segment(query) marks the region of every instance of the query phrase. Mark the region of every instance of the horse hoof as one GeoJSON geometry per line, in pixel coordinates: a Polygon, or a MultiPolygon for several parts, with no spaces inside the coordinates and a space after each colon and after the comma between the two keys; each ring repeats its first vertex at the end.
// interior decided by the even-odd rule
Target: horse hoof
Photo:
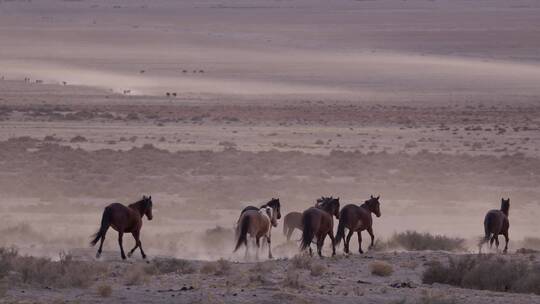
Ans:
{"type": "Polygon", "coordinates": [[[132,257],[132,253],[128,253],[127,256],[129,258],[131,258],[132,257]]]}
{"type": "Polygon", "coordinates": [[[121,256],[122,260],[126,260],[126,256],[124,255],[121,256]]]}
{"type": "Polygon", "coordinates": [[[143,259],[147,259],[145,258],[148,256],[144,255],[142,257],[143,259]]]}

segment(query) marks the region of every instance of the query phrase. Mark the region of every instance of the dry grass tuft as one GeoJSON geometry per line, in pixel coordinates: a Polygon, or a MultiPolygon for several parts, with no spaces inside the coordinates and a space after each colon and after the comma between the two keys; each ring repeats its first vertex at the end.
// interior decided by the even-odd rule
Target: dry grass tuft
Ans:
{"type": "Polygon", "coordinates": [[[99,285],[98,284],[97,290],[98,294],[102,297],[106,298],[111,296],[112,294],[112,287],[109,285],[104,283],[99,285]]]}
{"type": "Polygon", "coordinates": [[[414,231],[405,231],[407,232],[397,233],[392,236],[385,246],[380,247],[397,248],[402,248],[413,251],[428,250],[460,251],[465,251],[465,240],[461,238],[452,238],[442,235],[433,235],[429,233],[421,233],[414,231]]]}
{"type": "Polygon", "coordinates": [[[372,262],[369,266],[369,267],[371,274],[379,276],[385,276],[383,277],[389,276],[393,273],[393,269],[392,265],[387,262],[378,260],[372,262]]]}
{"type": "Polygon", "coordinates": [[[311,276],[320,276],[327,272],[327,267],[323,264],[321,263],[318,263],[311,265],[310,272],[311,276]]]}

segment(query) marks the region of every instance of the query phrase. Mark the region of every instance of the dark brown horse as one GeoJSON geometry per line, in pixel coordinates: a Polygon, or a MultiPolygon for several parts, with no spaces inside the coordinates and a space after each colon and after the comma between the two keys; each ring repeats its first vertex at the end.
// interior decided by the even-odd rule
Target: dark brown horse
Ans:
{"type": "Polygon", "coordinates": [[[298,212],[290,212],[284,217],[283,226],[283,232],[286,237],[287,237],[287,241],[290,241],[291,236],[294,230],[297,229],[301,231],[303,230],[302,225],[302,213],[298,212]]]}
{"type": "Polygon", "coordinates": [[[332,255],[335,255],[335,240],[333,232],[333,215],[339,220],[339,211],[340,207],[339,198],[323,197],[322,201],[318,203],[316,207],[312,207],[304,211],[302,215],[302,225],[303,229],[300,247],[302,251],[309,247],[310,256],[313,254],[310,246],[314,238],[316,237],[316,242],[318,255],[322,258],[322,249],[326,236],[329,236],[332,242],[332,255]]]}
{"type": "Polygon", "coordinates": [[[339,244],[344,237],[346,227],[348,230],[348,234],[344,241],[344,249],[345,253],[349,254],[349,248],[350,240],[354,232],[357,232],[359,247],[359,253],[363,253],[361,243],[362,242],[361,231],[367,230],[371,237],[371,241],[370,250],[374,244],[374,235],[372,227],[373,220],[371,214],[372,213],[379,217],[381,216],[379,200],[380,196],[376,197],[370,196],[370,199],[366,201],[360,206],[349,204],[342,208],[336,237],[336,243],[339,244]]]}
{"type": "MultiPolygon", "coordinates": [[[[284,217],[283,226],[283,232],[286,237],[287,237],[287,241],[290,241],[291,236],[295,229],[297,229],[301,231],[303,231],[302,220],[302,213],[298,212],[290,212],[284,217]]],[[[315,207],[320,208],[323,201],[326,198],[322,197],[316,200],[316,202],[315,207]]]]}
{"type": "Polygon", "coordinates": [[[484,221],[485,237],[483,243],[490,241],[490,248],[495,240],[497,250],[499,245],[498,235],[502,234],[505,238],[505,247],[503,252],[506,253],[508,249],[509,238],[508,234],[509,226],[509,221],[508,217],[509,215],[510,201],[509,197],[506,201],[503,197],[501,201],[501,206],[500,210],[492,210],[488,211],[485,217],[484,221]]]}
{"type": "Polygon", "coordinates": [[[122,259],[126,259],[126,256],[124,252],[122,241],[124,233],[132,233],[136,243],[135,247],[127,255],[131,256],[136,249],[139,248],[143,258],[146,258],[140,239],[140,232],[143,223],[142,219],[145,214],[148,220],[152,220],[152,203],[151,196],[148,197],[144,196],[141,200],[129,205],[127,207],[119,203],[115,203],[111,204],[104,209],[101,222],[101,226],[98,232],[93,236],[94,238],[91,242],[91,246],[95,246],[100,239],[101,242],[95,258],[99,258],[102,252],[103,243],[108,229],[110,226],[119,233],[118,240],[121,252],[122,259]]]}

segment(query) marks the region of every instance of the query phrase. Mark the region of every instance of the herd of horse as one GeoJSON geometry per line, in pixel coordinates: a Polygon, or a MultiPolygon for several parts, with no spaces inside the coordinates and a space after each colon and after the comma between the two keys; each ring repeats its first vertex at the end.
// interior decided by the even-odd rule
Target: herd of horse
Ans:
{"type": "MultiPolygon", "coordinates": [[[[359,253],[363,254],[361,231],[367,231],[371,239],[369,250],[374,246],[375,239],[372,214],[377,217],[381,217],[380,196],[375,197],[371,195],[362,205],[348,204],[340,209],[340,199],[332,197],[322,197],[316,200],[314,205],[302,212],[290,212],[284,217],[283,232],[289,242],[295,228],[303,232],[300,241],[300,251],[309,250],[310,256],[314,255],[310,244],[316,245],[318,255],[322,258],[322,250],[326,237],[330,237],[332,248],[332,255],[336,255],[336,247],[344,240],[344,253],[349,254],[349,246],[351,238],[356,231],[359,245],[359,253]],[[334,237],[334,217],[339,221],[336,234],[334,237]]],[[[126,259],[122,242],[124,233],[131,233],[135,240],[135,247],[128,252],[128,257],[132,255],[135,250],[139,248],[143,259],[147,257],[143,250],[140,235],[144,216],[152,221],[152,196],[143,196],[141,200],[127,206],[119,203],[114,203],[107,206],[103,212],[100,229],[93,235],[92,246],[96,245],[100,240],[100,245],[95,258],[100,257],[107,230],[111,227],[118,232],[118,241],[122,259],[126,259]]],[[[253,206],[244,207],[236,223],[234,253],[242,246],[245,246],[245,254],[247,259],[249,252],[249,242],[255,247],[257,260],[258,259],[261,237],[268,245],[268,258],[272,260],[271,241],[271,235],[272,227],[277,227],[278,221],[281,217],[281,204],[279,198],[274,198],[259,207],[253,206]]],[[[494,242],[498,250],[499,244],[498,235],[503,235],[506,241],[504,253],[508,250],[509,213],[510,199],[502,198],[500,209],[488,211],[484,218],[484,237],[480,246],[488,242],[492,247],[494,242]]]]}

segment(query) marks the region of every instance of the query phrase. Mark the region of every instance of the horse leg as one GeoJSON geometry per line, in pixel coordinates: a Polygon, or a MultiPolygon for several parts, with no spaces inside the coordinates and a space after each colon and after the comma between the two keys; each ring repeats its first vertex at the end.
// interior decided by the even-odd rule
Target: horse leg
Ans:
{"type": "Polygon", "coordinates": [[[290,242],[291,237],[294,230],[294,228],[293,227],[289,227],[288,229],[287,236],[287,242],[290,242]]]}
{"type": "Polygon", "coordinates": [[[136,243],[134,247],[128,252],[127,257],[131,257],[133,253],[140,245],[139,236],[139,232],[132,232],[132,236],[134,237],[136,243]]]}
{"type": "Polygon", "coordinates": [[[361,231],[359,230],[358,229],[357,234],[359,246],[359,253],[362,254],[364,253],[362,249],[362,240],[361,231]]]}
{"type": "Polygon", "coordinates": [[[344,244],[344,250],[346,254],[349,254],[349,248],[350,240],[354,232],[352,231],[354,230],[349,229],[348,235],[346,237],[344,244]]]}
{"type": "Polygon", "coordinates": [[[333,234],[333,232],[331,229],[330,232],[328,234],[329,238],[330,237],[332,244],[332,256],[335,256],[336,255],[335,242],[335,238],[333,234]]]}
{"type": "Polygon", "coordinates": [[[495,240],[495,235],[493,235],[490,240],[489,243],[490,241],[490,247],[491,249],[495,240]]]}
{"type": "Polygon", "coordinates": [[[323,258],[322,253],[322,248],[324,244],[324,240],[325,240],[327,234],[324,234],[317,237],[317,252],[319,256],[319,257],[323,258]]]}
{"type": "Polygon", "coordinates": [[[97,252],[96,257],[97,258],[99,258],[102,252],[102,249],[105,238],[105,234],[102,235],[104,236],[102,236],[100,241],[100,245],[97,252]]]}
{"type": "Polygon", "coordinates": [[[273,256],[271,250],[271,236],[269,235],[265,238],[267,238],[268,251],[269,253],[268,257],[269,259],[273,259],[273,256]]]}
{"type": "Polygon", "coordinates": [[[259,260],[259,256],[260,242],[260,237],[256,237],[256,258],[257,262],[259,260]]]}
{"type": "Polygon", "coordinates": [[[374,240],[375,238],[372,227],[369,227],[367,230],[371,238],[371,243],[368,249],[370,249],[374,247],[374,240]]]}
{"type": "Polygon", "coordinates": [[[313,252],[310,244],[309,249],[309,253],[312,258],[313,256],[313,252]]]}
{"type": "Polygon", "coordinates": [[[504,247],[503,253],[507,253],[508,249],[508,245],[509,241],[508,231],[507,231],[503,233],[503,235],[505,238],[505,249],[504,247]]]}
{"type": "Polygon", "coordinates": [[[249,256],[248,253],[248,247],[249,239],[247,239],[245,245],[246,249],[245,250],[245,260],[247,260],[249,256]]]}
{"type": "Polygon", "coordinates": [[[495,237],[495,241],[497,252],[499,248],[499,242],[498,235],[494,236],[495,237]]]}
{"type": "Polygon", "coordinates": [[[124,252],[123,245],[123,241],[122,243],[123,237],[123,232],[119,232],[118,240],[120,249],[121,251],[121,256],[124,261],[126,258],[126,256],[124,252]]]}

